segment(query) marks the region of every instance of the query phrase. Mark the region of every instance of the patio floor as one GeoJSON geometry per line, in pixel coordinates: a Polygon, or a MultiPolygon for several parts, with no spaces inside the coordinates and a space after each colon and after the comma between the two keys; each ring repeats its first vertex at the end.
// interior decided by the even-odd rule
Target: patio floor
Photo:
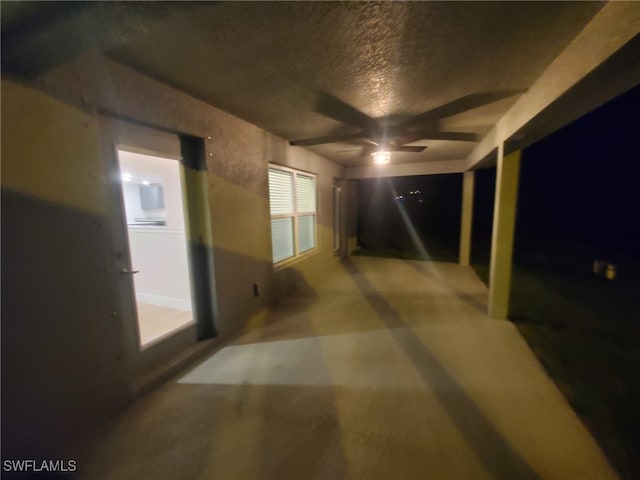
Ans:
{"type": "Polygon", "coordinates": [[[184,375],[145,397],[116,420],[98,441],[89,459],[78,464],[83,478],[137,479],[240,478],[306,479],[310,478],[531,479],[604,479],[616,477],[594,440],[568,405],[511,323],[486,317],[487,289],[470,268],[453,264],[361,257],[353,257],[339,266],[322,283],[308,285],[308,294],[291,299],[279,308],[255,315],[245,332],[184,375]]]}

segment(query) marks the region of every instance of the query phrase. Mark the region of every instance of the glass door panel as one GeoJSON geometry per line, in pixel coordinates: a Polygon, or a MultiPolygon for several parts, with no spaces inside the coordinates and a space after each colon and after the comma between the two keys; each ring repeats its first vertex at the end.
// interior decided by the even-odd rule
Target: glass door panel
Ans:
{"type": "Polygon", "coordinates": [[[181,166],[178,160],[154,156],[118,149],[118,158],[130,256],[131,268],[123,273],[132,274],[136,309],[139,346],[143,349],[152,345],[194,323],[188,258],[181,166]]]}

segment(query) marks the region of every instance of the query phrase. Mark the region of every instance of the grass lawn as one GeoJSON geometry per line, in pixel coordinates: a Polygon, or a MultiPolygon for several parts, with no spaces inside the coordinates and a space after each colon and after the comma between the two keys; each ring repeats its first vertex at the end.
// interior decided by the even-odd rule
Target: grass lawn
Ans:
{"type": "Polygon", "coordinates": [[[429,235],[425,232],[417,231],[413,238],[403,231],[396,235],[390,234],[386,240],[375,232],[367,232],[358,236],[359,249],[352,253],[358,255],[384,257],[411,260],[430,260],[446,262],[458,262],[458,246],[459,235],[429,235]]]}
{"type": "MultiPolygon", "coordinates": [[[[613,281],[592,274],[586,264],[580,271],[566,264],[555,268],[547,262],[515,258],[510,310],[510,317],[552,378],[597,440],[622,478],[640,479],[640,312],[640,274],[640,262],[628,260],[624,263],[626,274],[613,281]]],[[[478,264],[473,267],[486,283],[488,276],[488,264],[478,264]]]]}

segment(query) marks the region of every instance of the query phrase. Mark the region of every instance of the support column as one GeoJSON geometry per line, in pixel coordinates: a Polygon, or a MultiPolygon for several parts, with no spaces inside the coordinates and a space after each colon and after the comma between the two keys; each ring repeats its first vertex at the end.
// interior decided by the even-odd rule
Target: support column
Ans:
{"type": "Polygon", "coordinates": [[[500,144],[498,151],[498,157],[494,209],[491,255],[489,296],[489,315],[494,318],[506,320],[508,313],[511,278],[513,248],[521,152],[518,150],[504,157],[504,144],[500,144]]]}
{"type": "Polygon", "coordinates": [[[462,205],[460,240],[459,263],[464,266],[470,266],[471,249],[472,229],[474,190],[475,171],[463,172],[462,205]]]}

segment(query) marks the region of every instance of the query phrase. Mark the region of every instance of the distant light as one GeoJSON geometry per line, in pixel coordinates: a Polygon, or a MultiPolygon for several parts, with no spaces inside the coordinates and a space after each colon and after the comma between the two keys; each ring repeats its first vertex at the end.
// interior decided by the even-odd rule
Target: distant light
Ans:
{"type": "Polygon", "coordinates": [[[149,186],[150,184],[150,182],[148,181],[143,181],[142,184],[146,186],[149,186]]]}
{"type": "Polygon", "coordinates": [[[122,173],[121,177],[124,182],[130,182],[134,180],[134,176],[132,174],[128,173],[122,173]]]}
{"type": "Polygon", "coordinates": [[[388,164],[390,163],[391,153],[388,151],[379,151],[372,153],[372,154],[374,161],[375,164],[380,165],[388,164]]]}

